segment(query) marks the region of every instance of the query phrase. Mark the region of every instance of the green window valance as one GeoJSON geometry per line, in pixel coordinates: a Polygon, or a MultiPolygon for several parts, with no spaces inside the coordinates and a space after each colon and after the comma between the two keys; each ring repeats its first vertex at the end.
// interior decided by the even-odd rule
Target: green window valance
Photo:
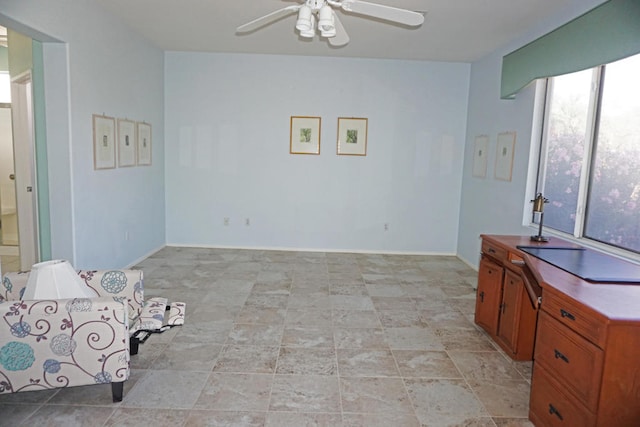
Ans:
{"type": "Polygon", "coordinates": [[[590,68],[615,61],[635,54],[640,53],[640,0],[609,0],[577,18],[515,51],[503,57],[501,88],[501,99],[514,98],[516,93],[535,79],[561,75],[590,68]]]}

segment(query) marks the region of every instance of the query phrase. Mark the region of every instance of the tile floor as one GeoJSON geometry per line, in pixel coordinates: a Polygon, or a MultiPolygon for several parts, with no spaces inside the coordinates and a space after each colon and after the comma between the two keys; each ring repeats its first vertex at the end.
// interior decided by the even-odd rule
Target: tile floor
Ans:
{"type": "Polygon", "coordinates": [[[531,364],[511,362],[473,323],[475,272],[454,257],[174,248],[165,248],[138,265],[145,271],[145,295],[159,295],[187,303],[186,324],[150,338],[132,358],[131,378],[125,383],[125,399],[119,404],[111,403],[110,387],[100,385],[0,396],[0,425],[101,426],[378,426],[474,426],[478,427],[531,426],[527,419],[531,364]]]}

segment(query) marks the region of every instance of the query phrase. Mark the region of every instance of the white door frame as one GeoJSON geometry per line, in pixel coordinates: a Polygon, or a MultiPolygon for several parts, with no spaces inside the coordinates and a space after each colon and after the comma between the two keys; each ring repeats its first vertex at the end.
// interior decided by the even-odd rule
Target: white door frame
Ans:
{"type": "Polygon", "coordinates": [[[21,270],[29,270],[33,264],[39,261],[39,241],[37,199],[34,127],[33,112],[32,79],[31,71],[29,70],[13,78],[11,82],[13,138],[14,143],[15,179],[18,219],[18,229],[21,264],[21,270]]]}

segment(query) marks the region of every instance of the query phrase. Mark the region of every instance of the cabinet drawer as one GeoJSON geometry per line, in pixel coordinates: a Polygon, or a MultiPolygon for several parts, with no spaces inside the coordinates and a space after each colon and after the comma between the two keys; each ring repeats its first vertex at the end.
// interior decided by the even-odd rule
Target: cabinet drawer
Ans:
{"type": "Polygon", "coordinates": [[[507,252],[508,251],[503,248],[490,242],[485,239],[483,239],[481,248],[481,252],[485,255],[493,258],[497,260],[502,263],[507,261],[508,257],[507,252]]]}
{"type": "Polygon", "coordinates": [[[536,339],[535,360],[537,364],[543,365],[554,378],[566,388],[567,392],[578,398],[582,403],[593,411],[597,409],[603,366],[603,351],[588,341],[560,323],[545,312],[541,312],[538,321],[538,328],[536,339]]]}
{"type": "Polygon", "coordinates": [[[561,392],[556,385],[554,385],[549,375],[542,366],[536,363],[534,369],[531,392],[530,403],[530,417],[536,426],[567,427],[587,427],[594,426],[595,422],[595,415],[582,406],[573,399],[561,392]]]}
{"type": "Polygon", "coordinates": [[[602,318],[595,312],[588,310],[568,299],[561,298],[554,294],[543,291],[542,309],[548,313],[554,318],[571,329],[577,332],[601,348],[604,348],[606,337],[606,319],[602,318]]]}

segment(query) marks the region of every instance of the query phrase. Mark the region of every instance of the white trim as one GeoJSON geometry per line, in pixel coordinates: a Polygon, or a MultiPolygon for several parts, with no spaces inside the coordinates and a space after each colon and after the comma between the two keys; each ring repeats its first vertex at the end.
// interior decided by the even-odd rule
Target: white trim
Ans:
{"type": "Polygon", "coordinates": [[[148,258],[168,245],[162,245],[152,250],[146,254],[139,258],[135,260],[126,266],[125,269],[129,269],[135,266],[148,258]]]}
{"type": "Polygon", "coordinates": [[[394,251],[370,250],[346,249],[335,249],[307,248],[277,247],[262,247],[240,246],[198,245],[200,244],[188,244],[167,243],[166,247],[192,248],[213,249],[247,250],[289,251],[290,252],[345,253],[368,254],[397,255],[410,255],[433,256],[448,256],[457,257],[456,252],[428,252],[394,251]]]}

